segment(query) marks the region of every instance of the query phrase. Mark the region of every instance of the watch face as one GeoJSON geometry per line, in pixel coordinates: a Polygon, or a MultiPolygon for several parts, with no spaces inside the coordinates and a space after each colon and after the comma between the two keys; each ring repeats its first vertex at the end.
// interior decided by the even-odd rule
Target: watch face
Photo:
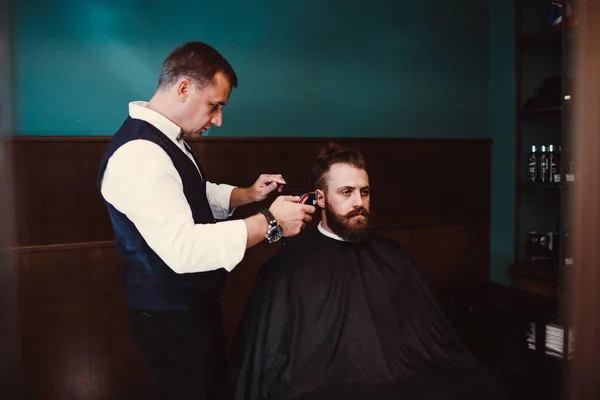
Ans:
{"type": "Polygon", "coordinates": [[[273,243],[281,239],[283,235],[282,227],[278,225],[274,227],[270,227],[268,236],[270,244],[271,243],[273,243]]]}

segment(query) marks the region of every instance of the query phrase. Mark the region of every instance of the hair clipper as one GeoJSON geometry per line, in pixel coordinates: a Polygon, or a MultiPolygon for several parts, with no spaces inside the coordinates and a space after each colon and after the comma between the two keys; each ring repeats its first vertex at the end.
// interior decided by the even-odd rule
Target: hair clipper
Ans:
{"type": "MultiPolygon", "coordinates": [[[[301,195],[300,198],[297,202],[297,203],[310,205],[315,206],[317,205],[317,196],[316,192],[309,192],[301,195]]],[[[287,242],[287,238],[286,239],[285,237],[281,239],[284,246],[287,242]]]]}
{"type": "Polygon", "coordinates": [[[301,195],[299,201],[298,199],[298,203],[310,205],[315,206],[317,205],[317,196],[316,192],[309,192],[301,195]]]}

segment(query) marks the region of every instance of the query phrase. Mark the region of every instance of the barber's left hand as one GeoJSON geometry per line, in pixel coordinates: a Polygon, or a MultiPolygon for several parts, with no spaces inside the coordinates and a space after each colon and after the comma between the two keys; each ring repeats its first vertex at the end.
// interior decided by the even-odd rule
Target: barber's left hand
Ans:
{"type": "Polygon", "coordinates": [[[259,177],[249,190],[255,203],[266,199],[269,194],[275,190],[281,192],[286,182],[280,174],[263,174],[259,176],[259,177]]]}

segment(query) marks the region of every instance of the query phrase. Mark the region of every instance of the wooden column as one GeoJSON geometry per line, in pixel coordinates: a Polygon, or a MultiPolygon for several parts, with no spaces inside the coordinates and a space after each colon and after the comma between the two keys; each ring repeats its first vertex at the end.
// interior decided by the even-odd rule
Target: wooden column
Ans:
{"type": "Polygon", "coordinates": [[[573,297],[575,333],[575,355],[571,379],[572,383],[571,398],[579,400],[600,399],[600,208],[600,45],[597,41],[600,37],[600,2],[596,0],[584,0],[576,2],[576,12],[579,19],[579,25],[576,29],[577,40],[576,67],[576,89],[574,93],[575,109],[576,158],[578,177],[574,213],[576,225],[573,240],[575,252],[573,297]]]}

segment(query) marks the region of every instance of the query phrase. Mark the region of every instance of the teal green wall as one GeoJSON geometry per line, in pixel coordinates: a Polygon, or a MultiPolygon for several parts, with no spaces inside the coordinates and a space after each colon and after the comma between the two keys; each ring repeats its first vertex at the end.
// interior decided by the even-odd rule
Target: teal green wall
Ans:
{"type": "Polygon", "coordinates": [[[111,135],[126,116],[128,101],[149,98],[155,89],[161,62],[174,47],[188,40],[201,40],[212,44],[228,58],[238,73],[240,84],[227,107],[223,127],[212,131],[212,135],[467,137],[488,137],[488,54],[489,38],[488,5],[480,0],[463,1],[460,9],[452,2],[437,0],[402,1],[394,0],[355,1],[342,0],[266,1],[221,0],[217,1],[97,0],[22,0],[17,2],[17,80],[18,93],[17,130],[19,134],[50,135],[111,135]]]}
{"type": "Polygon", "coordinates": [[[16,132],[23,135],[111,135],[126,116],[128,101],[148,99],[153,94],[162,60],[175,46],[192,39],[211,43],[228,58],[238,73],[240,84],[226,108],[223,127],[211,130],[210,135],[239,136],[331,136],[450,138],[493,138],[492,277],[505,282],[505,269],[512,256],[513,155],[514,151],[512,39],[513,2],[466,0],[459,3],[440,0],[399,1],[395,0],[352,1],[344,0],[306,0],[301,2],[222,0],[218,1],[96,0],[22,0],[17,2],[15,56],[17,105],[15,116],[16,132]]]}

